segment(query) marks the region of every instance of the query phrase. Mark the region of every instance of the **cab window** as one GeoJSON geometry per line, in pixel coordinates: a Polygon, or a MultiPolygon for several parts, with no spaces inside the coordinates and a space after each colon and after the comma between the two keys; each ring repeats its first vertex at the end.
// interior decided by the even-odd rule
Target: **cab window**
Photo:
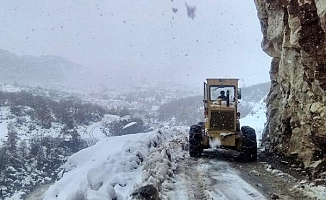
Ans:
{"type": "Polygon", "coordinates": [[[235,101],[235,87],[233,86],[228,86],[224,85],[222,86],[218,85],[220,86],[210,86],[209,95],[210,93],[210,100],[213,101],[217,100],[219,98],[223,98],[221,99],[226,100],[226,99],[227,98],[222,96],[227,96],[228,92],[229,94],[230,101],[235,101]]]}

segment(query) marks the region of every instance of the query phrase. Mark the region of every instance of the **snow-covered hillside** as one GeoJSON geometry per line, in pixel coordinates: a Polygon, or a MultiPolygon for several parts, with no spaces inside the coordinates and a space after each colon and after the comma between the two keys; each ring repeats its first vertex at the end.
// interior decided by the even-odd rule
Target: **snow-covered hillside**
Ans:
{"type": "Polygon", "coordinates": [[[103,107],[95,104],[84,102],[76,98],[66,98],[58,92],[56,98],[52,98],[53,93],[48,91],[42,95],[13,86],[6,84],[2,84],[0,90],[0,193],[1,199],[9,197],[15,193],[24,198],[24,196],[36,187],[42,184],[46,184],[55,180],[60,167],[66,160],[69,156],[78,151],[94,144],[101,138],[119,134],[119,135],[149,131],[149,126],[145,125],[142,119],[128,115],[126,110],[124,116],[119,116],[109,113],[109,111],[103,107]]]}
{"type": "Polygon", "coordinates": [[[240,119],[240,122],[241,126],[250,126],[255,129],[257,138],[258,146],[260,146],[261,141],[265,123],[266,123],[266,100],[267,96],[266,96],[260,100],[250,112],[248,115],[243,118],[240,119]]]}

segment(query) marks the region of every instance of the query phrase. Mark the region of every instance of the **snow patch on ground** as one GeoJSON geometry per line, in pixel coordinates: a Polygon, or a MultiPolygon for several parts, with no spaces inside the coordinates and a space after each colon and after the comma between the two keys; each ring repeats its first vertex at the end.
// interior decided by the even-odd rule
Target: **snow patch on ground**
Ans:
{"type": "Polygon", "coordinates": [[[121,129],[125,129],[137,124],[137,122],[131,122],[127,124],[121,129]]]}
{"type": "Polygon", "coordinates": [[[7,107],[0,107],[0,146],[2,146],[4,141],[5,141],[5,137],[7,136],[8,132],[7,125],[8,127],[8,121],[6,120],[7,116],[9,113],[9,108],[7,107]]]}
{"type": "Polygon", "coordinates": [[[300,190],[304,192],[303,193],[312,198],[315,198],[317,200],[322,200],[326,199],[326,187],[324,186],[318,186],[311,184],[304,184],[305,187],[304,188],[306,189],[302,189],[302,187],[297,187],[296,189],[300,191],[300,190]]]}

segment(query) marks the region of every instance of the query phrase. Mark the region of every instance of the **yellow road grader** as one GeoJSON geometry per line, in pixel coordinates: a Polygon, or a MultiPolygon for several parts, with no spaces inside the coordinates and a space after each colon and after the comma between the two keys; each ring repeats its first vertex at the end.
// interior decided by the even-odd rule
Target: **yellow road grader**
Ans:
{"type": "Polygon", "coordinates": [[[240,114],[237,109],[238,105],[238,100],[241,99],[241,91],[238,87],[238,79],[214,78],[216,79],[207,79],[204,85],[204,121],[190,127],[189,136],[189,153],[191,157],[200,157],[205,149],[216,148],[234,149],[240,152],[240,158],[246,161],[255,161],[257,158],[257,147],[256,134],[254,129],[248,126],[242,126],[240,129],[240,114]]]}

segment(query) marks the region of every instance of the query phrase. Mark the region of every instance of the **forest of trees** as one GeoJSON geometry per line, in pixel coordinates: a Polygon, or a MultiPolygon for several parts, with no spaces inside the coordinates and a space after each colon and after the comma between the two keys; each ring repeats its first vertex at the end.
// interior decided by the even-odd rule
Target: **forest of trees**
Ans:
{"type": "Polygon", "coordinates": [[[80,139],[65,140],[61,137],[53,137],[47,136],[39,138],[40,137],[33,137],[28,142],[18,140],[17,133],[11,125],[8,128],[8,137],[0,149],[0,158],[1,162],[0,167],[0,196],[4,198],[9,197],[14,193],[18,191],[22,192],[26,194],[38,185],[53,181],[58,178],[58,174],[61,170],[60,167],[66,160],[68,156],[88,146],[86,142],[80,139]]]}
{"type": "Polygon", "coordinates": [[[91,122],[95,122],[100,120],[108,111],[100,106],[88,103],[82,103],[81,101],[74,99],[67,99],[56,101],[50,99],[45,97],[40,96],[36,96],[27,92],[24,91],[16,93],[4,92],[0,92],[0,106],[9,106],[10,110],[14,117],[29,116],[34,120],[38,122],[38,124],[44,128],[50,128],[52,122],[56,122],[60,123],[65,124],[70,127],[76,125],[87,125],[91,122]]]}

